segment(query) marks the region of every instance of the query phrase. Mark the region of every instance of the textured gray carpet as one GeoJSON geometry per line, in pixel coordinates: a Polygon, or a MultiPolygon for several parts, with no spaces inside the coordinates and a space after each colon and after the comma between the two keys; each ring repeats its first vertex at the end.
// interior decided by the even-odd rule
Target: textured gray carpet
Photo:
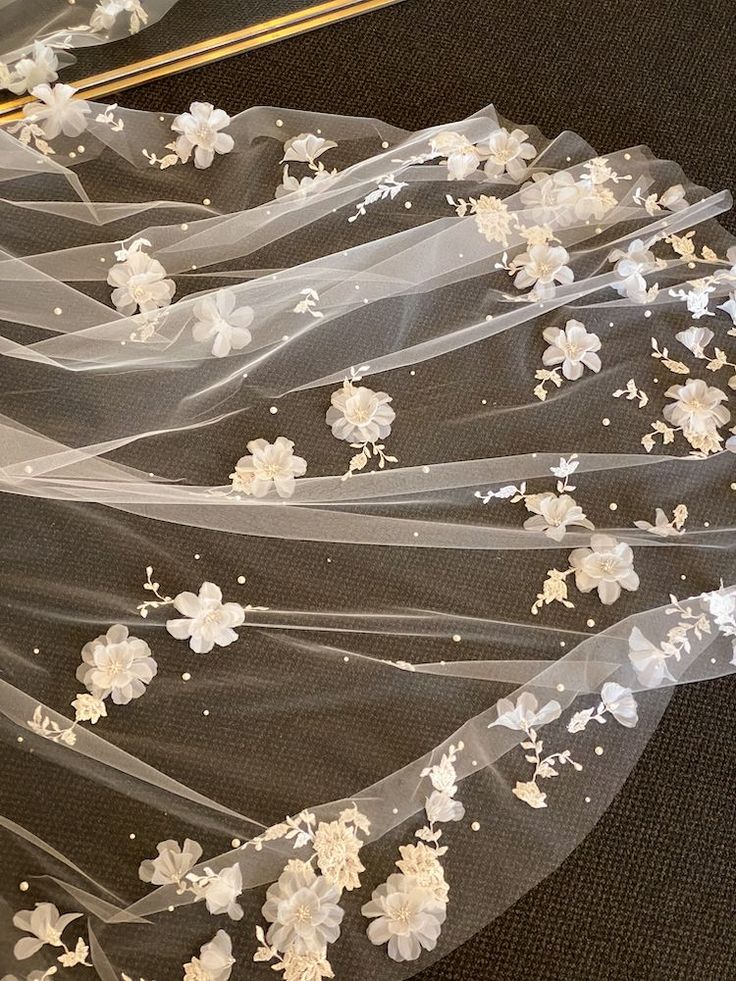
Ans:
{"type": "MultiPolygon", "coordinates": [[[[508,119],[538,124],[550,137],[565,128],[577,131],[602,152],[646,141],[658,155],[677,159],[693,179],[714,189],[733,186],[734,103],[731,5],[717,2],[653,4],[584,0],[533,5],[515,0],[407,0],[398,6],[219,64],[124,93],[118,101],[138,108],[180,111],[194,98],[205,98],[233,112],[252,104],[272,104],[378,117],[411,128],[457,119],[492,101],[508,119]]],[[[642,761],[599,826],[561,868],[502,917],[446,959],[418,976],[422,981],[722,981],[736,978],[736,936],[733,923],[734,868],[733,855],[736,703],[732,683],[725,681],[679,691],[642,761]]],[[[200,7],[183,0],[180,25],[200,7]]],[[[152,31],[175,29],[165,21],[152,31]]],[[[736,228],[732,215],[724,223],[736,228]]]]}

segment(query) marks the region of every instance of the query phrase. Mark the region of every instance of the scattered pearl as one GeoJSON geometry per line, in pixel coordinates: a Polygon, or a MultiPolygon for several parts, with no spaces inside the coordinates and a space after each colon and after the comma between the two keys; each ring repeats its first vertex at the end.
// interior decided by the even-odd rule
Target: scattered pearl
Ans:
{"type": "Polygon", "coordinates": [[[602,746],[598,746],[596,747],[595,748],[595,754],[599,756],[603,756],[604,750],[602,746]]]}
{"type": "Polygon", "coordinates": [[[195,560],[199,560],[201,557],[200,553],[195,553],[193,557],[194,557],[195,560]]]}
{"type": "Polygon", "coordinates": [[[398,814],[398,808],[394,807],[392,810],[392,812],[394,815],[398,814]]]}
{"type": "Polygon", "coordinates": [[[644,317],[648,319],[651,318],[652,314],[651,310],[646,310],[644,313],[644,317]]]}
{"type": "Polygon", "coordinates": [[[481,402],[482,405],[487,405],[487,399],[482,399],[481,402]]]}
{"type": "Polygon", "coordinates": [[[346,663],[350,662],[349,661],[349,655],[348,657],[347,655],[343,657],[343,661],[346,663]]]}
{"type": "Polygon", "coordinates": [[[246,580],[245,576],[241,575],[237,577],[237,582],[242,585],[245,584],[246,580]]]}
{"type": "Polygon", "coordinates": [[[85,152],[85,148],[84,145],[80,145],[76,148],[79,153],[83,153],[85,152]]]}
{"type": "Polygon", "coordinates": [[[427,474],[430,472],[430,468],[427,466],[423,466],[422,468],[422,472],[425,474],[427,474]]]}
{"type": "Polygon", "coordinates": [[[181,676],[183,681],[187,682],[187,681],[191,680],[191,674],[188,672],[184,672],[181,676]]]}
{"type": "Polygon", "coordinates": [[[628,161],[629,160],[631,159],[631,154],[629,153],[625,153],[624,155],[624,159],[628,161]]]}
{"type": "Polygon", "coordinates": [[[283,127],[283,120],[279,119],[277,119],[275,125],[280,128],[283,127]]]}
{"type": "Polygon", "coordinates": [[[204,709],[202,714],[204,715],[202,716],[208,717],[210,713],[208,709],[204,709]]]}
{"type": "Polygon", "coordinates": [[[412,533],[414,538],[418,538],[419,536],[419,532],[416,531],[412,533]]]}
{"type": "Polygon", "coordinates": [[[706,528],[710,527],[710,522],[706,521],[704,523],[704,527],[706,528]]]}
{"type": "Polygon", "coordinates": [[[560,646],[561,648],[565,648],[566,646],[566,642],[564,641],[560,641],[560,646]]]}
{"type": "Polygon", "coordinates": [[[135,840],[136,836],[135,833],[130,833],[129,835],[129,839],[131,840],[135,840]]]}
{"type": "Polygon", "coordinates": [[[687,577],[686,576],[685,574],[681,574],[680,577],[681,580],[684,581],[685,581],[687,577]]]}
{"type": "Polygon", "coordinates": [[[602,421],[602,425],[607,428],[610,424],[610,419],[606,417],[602,421]]]}
{"type": "Polygon", "coordinates": [[[594,627],[595,625],[595,621],[593,618],[589,618],[586,622],[587,626],[590,627],[594,627]]]}
{"type": "Polygon", "coordinates": [[[184,223],[183,222],[180,227],[182,231],[187,231],[189,227],[188,224],[184,223]]]}
{"type": "Polygon", "coordinates": [[[275,406],[271,406],[269,410],[270,414],[274,415],[278,413],[278,408],[275,406]]]}
{"type": "Polygon", "coordinates": [[[413,377],[416,375],[416,371],[413,369],[411,370],[410,371],[410,376],[413,377]]]}
{"type": "Polygon", "coordinates": [[[565,687],[563,683],[558,683],[555,689],[559,692],[563,692],[565,691],[565,687]]]}
{"type": "Polygon", "coordinates": [[[62,308],[58,307],[55,307],[53,311],[53,313],[57,316],[59,316],[63,313],[62,308]]]}
{"type": "Polygon", "coordinates": [[[613,502],[609,504],[609,509],[612,511],[616,511],[618,507],[617,503],[613,502]]]}
{"type": "Polygon", "coordinates": [[[459,634],[454,634],[452,638],[453,641],[457,643],[461,642],[461,635],[459,634]]]}
{"type": "Polygon", "coordinates": [[[38,647],[34,647],[33,649],[33,653],[35,654],[39,654],[40,653],[40,649],[38,647]]]}
{"type": "Polygon", "coordinates": [[[412,202],[410,201],[406,201],[404,204],[404,206],[406,210],[410,210],[412,207],[412,202]]]}
{"type": "Polygon", "coordinates": [[[203,205],[208,206],[212,203],[211,202],[210,198],[206,197],[203,200],[203,205]]]}
{"type": "Polygon", "coordinates": [[[389,143],[386,141],[382,141],[381,146],[383,149],[387,149],[389,147],[389,143]]]}
{"type": "Polygon", "coordinates": [[[586,804],[591,802],[591,798],[588,796],[587,795],[584,799],[586,804]]]}
{"type": "Polygon", "coordinates": [[[24,740],[22,736],[18,736],[17,738],[17,742],[19,743],[23,743],[24,740]]]}
{"type": "Polygon", "coordinates": [[[479,831],[481,826],[479,822],[477,821],[473,821],[471,825],[471,830],[475,832],[479,831]]]}
{"type": "Polygon", "coordinates": [[[19,883],[19,890],[23,892],[25,892],[29,890],[29,883],[24,880],[19,883]]]}
{"type": "Polygon", "coordinates": [[[233,838],[231,842],[231,846],[234,848],[238,848],[241,844],[241,840],[237,838],[233,838]]]}
{"type": "Polygon", "coordinates": [[[32,466],[28,465],[27,464],[24,468],[24,472],[27,474],[32,474],[33,470],[32,466]]]}

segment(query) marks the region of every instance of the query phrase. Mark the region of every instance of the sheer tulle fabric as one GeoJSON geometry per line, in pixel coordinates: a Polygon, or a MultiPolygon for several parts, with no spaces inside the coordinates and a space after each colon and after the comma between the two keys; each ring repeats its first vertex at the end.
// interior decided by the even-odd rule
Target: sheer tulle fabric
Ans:
{"type": "Polygon", "coordinates": [[[201,103],[177,118],[88,105],[81,134],[0,133],[0,353],[0,485],[6,510],[3,586],[13,616],[3,630],[2,734],[6,747],[2,890],[9,943],[0,963],[14,977],[99,975],[102,979],[267,977],[273,967],[288,981],[409,977],[468,938],[559,865],[597,821],[647,745],[675,687],[733,672],[736,613],[733,556],[734,252],[715,217],[731,205],[641,146],[599,156],[571,132],[551,140],[502,120],[492,109],[415,134],[375,121],[259,107],[230,118],[201,103]]]}

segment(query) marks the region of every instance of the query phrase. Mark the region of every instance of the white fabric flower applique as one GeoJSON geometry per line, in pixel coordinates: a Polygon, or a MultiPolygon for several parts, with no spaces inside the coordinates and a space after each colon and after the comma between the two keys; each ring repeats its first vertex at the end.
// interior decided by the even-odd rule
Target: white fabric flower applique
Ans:
{"type": "Polygon", "coordinates": [[[266,941],[282,954],[290,950],[299,955],[316,955],[322,959],[325,955],[327,945],[336,942],[345,912],[339,907],[340,890],[323,876],[316,873],[309,862],[290,860],[275,883],[270,886],[266,894],[266,901],[262,908],[262,914],[271,925],[266,934],[266,941]]]}
{"type": "Polygon", "coordinates": [[[540,708],[537,698],[533,693],[524,691],[519,696],[515,705],[512,700],[505,698],[500,699],[496,705],[498,716],[488,727],[502,726],[514,730],[527,732],[534,728],[552,722],[561,716],[561,706],[555,699],[547,702],[540,708]]]}
{"type": "Polygon", "coordinates": [[[232,491],[262,498],[273,488],[281,499],[294,495],[296,478],[303,476],[307,469],[307,461],[293,453],[294,443],[285,437],[279,435],[273,444],[262,438],[246,443],[249,454],[239,459],[231,476],[232,491]]]}
{"type": "Polygon", "coordinates": [[[657,259],[651,249],[652,242],[646,242],[640,238],[630,242],[626,250],[618,249],[612,250],[608,257],[610,261],[615,263],[614,270],[618,280],[612,284],[613,290],[637,303],[647,303],[656,297],[658,288],[656,284],[649,289],[644,276],[651,272],[665,267],[666,263],[662,260],[657,259]]]}
{"type": "Polygon", "coordinates": [[[115,704],[126,704],[144,694],[146,687],[157,673],[157,665],[146,642],[130,635],[125,625],[117,624],[110,627],[107,633],[86,644],[82,650],[82,664],[77,668],[76,676],[96,698],[103,699],[110,697],[115,704]]]}
{"type": "Polygon", "coordinates": [[[367,931],[369,940],[376,945],[386,944],[389,957],[398,962],[416,960],[423,950],[433,950],[436,946],[446,915],[446,904],[437,899],[432,889],[422,886],[416,878],[402,873],[394,873],[373,891],[371,900],[363,906],[361,911],[365,917],[374,919],[367,931]]]}
{"type": "Polygon", "coordinates": [[[497,242],[505,248],[508,244],[508,238],[514,229],[518,227],[518,219],[515,213],[509,211],[508,205],[501,199],[493,196],[480,194],[477,198],[471,197],[467,200],[460,198],[456,200],[453,196],[448,194],[446,198],[447,202],[455,208],[456,214],[460,217],[467,215],[473,215],[478,232],[489,242],[497,242]]]}
{"type": "Polygon", "coordinates": [[[500,699],[496,706],[498,715],[494,721],[488,724],[489,729],[499,725],[509,729],[523,732],[526,737],[521,743],[521,747],[525,752],[525,760],[535,767],[530,781],[518,781],[512,791],[515,796],[533,809],[543,809],[547,807],[546,799],[547,795],[538,787],[537,780],[558,777],[561,767],[569,765],[576,771],[582,770],[582,766],[572,759],[570,749],[542,756],[544,744],[537,732],[538,727],[556,720],[561,714],[561,705],[555,700],[550,700],[540,707],[534,694],[525,690],[519,696],[515,705],[510,699],[500,699]]]}
{"type": "Polygon", "coordinates": [[[73,921],[81,917],[83,913],[72,913],[60,914],[58,909],[53,903],[37,903],[33,910],[23,910],[16,913],[13,918],[13,925],[18,929],[33,935],[16,941],[13,952],[16,960],[25,960],[33,956],[45,945],[64,949],[69,954],[69,950],[61,938],[66,927],[73,921]]]}
{"type": "Polygon", "coordinates": [[[217,872],[205,867],[203,876],[190,872],[186,876],[190,889],[198,900],[204,900],[208,912],[213,915],[226,914],[234,921],[240,920],[243,916],[243,909],[236,901],[243,889],[242,874],[240,865],[236,863],[217,872]]]}
{"type": "Polygon", "coordinates": [[[500,128],[492,133],[488,140],[487,149],[488,154],[484,167],[487,177],[496,178],[506,174],[515,182],[522,181],[528,169],[528,162],[536,157],[536,149],[528,140],[528,134],[521,129],[515,129],[510,132],[505,128],[500,128]]]}
{"type": "Polygon", "coordinates": [[[222,603],[222,590],[213,582],[204,582],[201,586],[198,594],[186,591],[178,594],[173,600],[173,607],[184,616],[181,618],[168,620],[166,624],[167,631],[177,639],[189,641],[190,648],[196,653],[210,653],[215,645],[224,647],[231,644],[238,639],[238,635],[233,628],[244,624],[245,610],[240,604],[234,602],[222,603]]]}
{"type": "Polygon", "coordinates": [[[582,732],[592,720],[602,724],[607,722],[606,714],[610,714],[618,723],[626,728],[634,728],[638,723],[638,706],[631,690],[614,682],[606,682],[601,689],[600,703],[595,707],[585,709],[574,714],[568,723],[567,728],[570,733],[582,732]]]}
{"type": "Polygon", "coordinates": [[[683,331],[676,333],[676,339],[692,353],[697,359],[704,359],[708,357],[706,349],[715,335],[713,331],[706,327],[697,327],[693,325],[683,331]]]}
{"type": "Polygon", "coordinates": [[[47,84],[35,86],[31,92],[37,101],[24,106],[24,115],[28,121],[40,126],[46,138],[50,140],[62,134],[71,137],[79,136],[88,126],[87,117],[92,110],[86,101],[74,99],[77,89],[65,84],[56,84],[52,87],[47,84]]]}
{"type": "Polygon", "coordinates": [[[189,111],[176,116],[171,125],[171,129],[180,135],[174,141],[173,148],[182,163],[187,163],[194,153],[194,166],[199,169],[208,169],[212,164],[216,155],[230,154],[235,145],[232,136],[222,131],[231,124],[231,118],[224,110],[216,109],[211,103],[192,102],[189,111]]]}
{"type": "Polygon", "coordinates": [[[41,41],[35,41],[29,53],[15,63],[10,79],[3,85],[16,95],[22,95],[39,86],[54,82],[58,77],[59,60],[55,50],[49,45],[41,41]]]}
{"type": "Polygon", "coordinates": [[[184,972],[183,981],[228,981],[231,975],[233,966],[236,962],[232,955],[232,943],[228,934],[220,929],[211,940],[202,946],[198,957],[193,957],[191,961],[183,965],[184,972]]]}
{"type": "Polygon", "coordinates": [[[601,361],[597,353],[601,348],[601,341],[596,334],[588,332],[582,322],[570,318],[563,329],[548,326],[543,332],[543,338],[549,345],[543,355],[543,364],[547,367],[561,366],[562,375],[569,380],[578,380],[582,375],[585,367],[596,373],[601,370],[601,361]]]}
{"type": "Polygon", "coordinates": [[[202,854],[202,848],[197,842],[187,838],[181,847],[175,840],[168,840],[161,842],[157,845],[158,857],[150,860],[144,860],[139,867],[139,876],[142,881],[158,886],[175,884],[182,893],[187,887],[186,876],[199,860],[202,854]]]}
{"type": "Polygon", "coordinates": [[[281,162],[285,163],[281,184],[276,190],[275,195],[276,199],[291,195],[301,198],[318,189],[320,184],[324,184],[337,175],[337,169],[327,170],[322,162],[317,163],[317,158],[327,151],[337,147],[337,143],[311,133],[303,133],[286,140],[284,144],[284,154],[281,162]],[[289,173],[289,163],[303,163],[308,165],[311,174],[299,178],[289,173]]]}
{"type": "Polygon", "coordinates": [[[448,180],[453,181],[465,180],[479,169],[482,157],[480,150],[463,135],[455,132],[447,131],[438,134],[429,141],[432,155],[446,158],[446,163],[448,174],[448,180]]]}
{"type": "Polygon", "coordinates": [[[573,271],[567,264],[570,258],[566,249],[560,245],[552,245],[547,241],[529,244],[527,250],[513,258],[509,264],[498,263],[496,268],[505,268],[514,279],[514,285],[519,289],[532,288],[527,296],[528,300],[540,300],[553,298],[557,285],[568,285],[574,281],[573,271]]]}
{"type": "Polygon", "coordinates": [[[665,642],[659,647],[648,640],[638,627],[634,627],[629,636],[629,658],[642,684],[649,688],[660,686],[666,680],[674,683],[675,679],[668,668],[667,661],[671,656],[679,660],[678,647],[670,642],[665,642]]]}
{"type": "Polygon", "coordinates": [[[622,589],[635,592],[639,586],[639,578],[633,567],[633,552],[629,546],[608,535],[594,534],[591,538],[590,547],[576,549],[571,552],[569,559],[571,567],[575,570],[575,581],[577,589],[585,594],[596,588],[601,603],[608,606],[618,600],[622,589]]]}
{"type": "Polygon", "coordinates": [[[728,423],[731,417],[730,409],[720,403],[728,401],[728,396],[721,390],[700,379],[691,378],[682,385],[671,386],[665,393],[666,397],[673,400],[673,404],[666,406],[663,411],[664,417],[669,423],[681,429],[683,434],[693,448],[706,453],[717,451],[721,448],[721,437],[717,428],[728,423]]]}
{"type": "Polygon", "coordinates": [[[585,515],[582,509],[569,494],[558,495],[549,492],[548,494],[528,495],[525,502],[527,508],[534,515],[524,521],[524,529],[541,532],[554,541],[562,541],[568,528],[575,526],[594,530],[594,525],[585,515]]]}
{"type": "Polygon", "coordinates": [[[254,318],[254,310],[249,306],[236,307],[237,297],[233,290],[223,289],[202,298],[194,302],[193,313],[194,317],[193,336],[196,342],[210,344],[212,353],[216,357],[225,357],[233,350],[243,349],[251,343],[252,337],[249,328],[254,318]]]}
{"type": "Polygon", "coordinates": [[[312,164],[322,154],[328,150],[337,147],[338,144],[311,133],[303,133],[284,142],[284,155],[281,162],[291,161],[302,162],[312,164]]]}
{"type": "Polygon", "coordinates": [[[364,469],[372,458],[376,459],[379,469],[384,469],[387,462],[396,462],[396,457],[385,454],[385,445],[382,441],[389,435],[396,415],[391,406],[392,399],[386,392],[376,392],[367,387],[356,384],[361,376],[353,371],[350,377],[345,379],[342,387],[331,395],[331,405],[326,414],[325,421],[331,427],[333,436],[348,443],[359,452],[351,459],[349,469],[342,479],[346,479],[356,472],[364,469]]]}
{"type": "Polygon", "coordinates": [[[684,534],[684,525],[688,515],[688,510],[685,504],[678,504],[674,510],[671,521],[660,507],[655,509],[655,524],[641,520],[634,521],[635,526],[660,538],[677,537],[684,534]]]}
{"type": "Polygon", "coordinates": [[[87,721],[94,725],[103,717],[107,717],[107,712],[104,700],[94,695],[86,693],[81,693],[71,702],[72,706],[75,710],[75,721],[80,722],[87,721]]]}
{"type": "Polygon", "coordinates": [[[128,317],[138,312],[147,314],[166,307],[170,304],[176,289],[174,282],[166,277],[166,272],[161,263],[143,250],[151,245],[147,239],[137,239],[128,247],[123,247],[115,253],[117,264],[111,267],[106,280],[113,288],[111,299],[118,311],[128,317]]]}
{"type": "Polygon", "coordinates": [[[90,26],[93,30],[109,32],[114,26],[120,14],[125,13],[129,15],[129,34],[136,34],[148,21],[148,14],[142,4],[142,0],[100,0],[92,13],[90,20],[90,26]]]}

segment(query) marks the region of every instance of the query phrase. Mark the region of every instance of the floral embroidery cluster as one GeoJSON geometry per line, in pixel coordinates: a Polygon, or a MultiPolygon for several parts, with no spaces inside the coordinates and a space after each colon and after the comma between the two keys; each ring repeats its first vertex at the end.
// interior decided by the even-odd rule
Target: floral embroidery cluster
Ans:
{"type": "MultiPolygon", "coordinates": [[[[330,407],[327,412],[325,420],[335,438],[348,442],[350,447],[359,451],[350,460],[349,469],[341,479],[346,480],[355,473],[365,469],[371,459],[376,460],[379,468],[384,470],[386,463],[397,463],[397,458],[385,452],[385,445],[382,441],[390,434],[395,413],[391,406],[392,398],[384,392],[376,392],[365,386],[357,385],[362,376],[352,368],[350,376],[345,379],[342,388],[332,394],[330,407]]],[[[368,370],[368,366],[364,366],[361,371],[368,370]]]]}
{"type": "MultiPolygon", "coordinates": [[[[88,959],[89,948],[82,937],[78,938],[73,948],[69,948],[61,937],[69,923],[81,917],[82,913],[72,913],[60,914],[58,908],[52,903],[36,903],[34,910],[22,910],[13,915],[13,925],[18,929],[31,935],[17,941],[12,952],[17,960],[25,960],[33,956],[46,945],[64,950],[57,958],[57,962],[64,968],[79,966],[92,967],[88,959]]],[[[45,973],[38,972],[39,981],[56,973],[56,968],[52,967],[45,973]]]]}
{"type": "Polygon", "coordinates": [[[336,143],[311,133],[303,133],[286,141],[284,145],[284,155],[281,161],[284,165],[281,185],[276,189],[275,195],[277,199],[292,195],[303,197],[316,190],[324,188],[331,178],[337,175],[337,169],[327,170],[322,162],[316,160],[325,152],[338,146],[336,143]],[[306,164],[310,173],[300,178],[289,173],[289,165],[293,163],[306,164]]]}
{"type": "Polygon", "coordinates": [[[208,169],[213,163],[216,155],[225,155],[231,152],[235,145],[232,136],[224,131],[231,124],[231,118],[224,110],[215,108],[211,103],[193,102],[188,111],[176,116],[170,126],[176,137],[164,147],[171,152],[160,157],[144,148],[141,152],[151,165],[163,170],[181,163],[186,163],[193,158],[196,169],[208,169]]]}
{"type": "MultiPolygon", "coordinates": [[[[595,589],[601,602],[606,605],[614,603],[619,597],[622,589],[633,591],[638,590],[639,578],[633,567],[633,552],[629,546],[608,535],[593,534],[588,547],[573,550],[569,557],[570,567],[566,570],[551,569],[531,609],[534,615],[544,606],[556,601],[571,609],[575,605],[568,598],[567,578],[574,574],[576,589],[585,594],[595,589]]],[[[554,541],[562,542],[569,526],[581,527],[594,531],[594,526],[569,492],[576,490],[568,479],[579,467],[577,453],[567,459],[561,458],[559,465],[550,468],[551,473],[557,477],[556,493],[527,494],[525,482],[519,486],[508,485],[496,491],[475,492],[475,496],[487,505],[493,498],[506,499],[513,503],[523,501],[533,516],[524,522],[526,530],[543,533],[554,541]]]]}

